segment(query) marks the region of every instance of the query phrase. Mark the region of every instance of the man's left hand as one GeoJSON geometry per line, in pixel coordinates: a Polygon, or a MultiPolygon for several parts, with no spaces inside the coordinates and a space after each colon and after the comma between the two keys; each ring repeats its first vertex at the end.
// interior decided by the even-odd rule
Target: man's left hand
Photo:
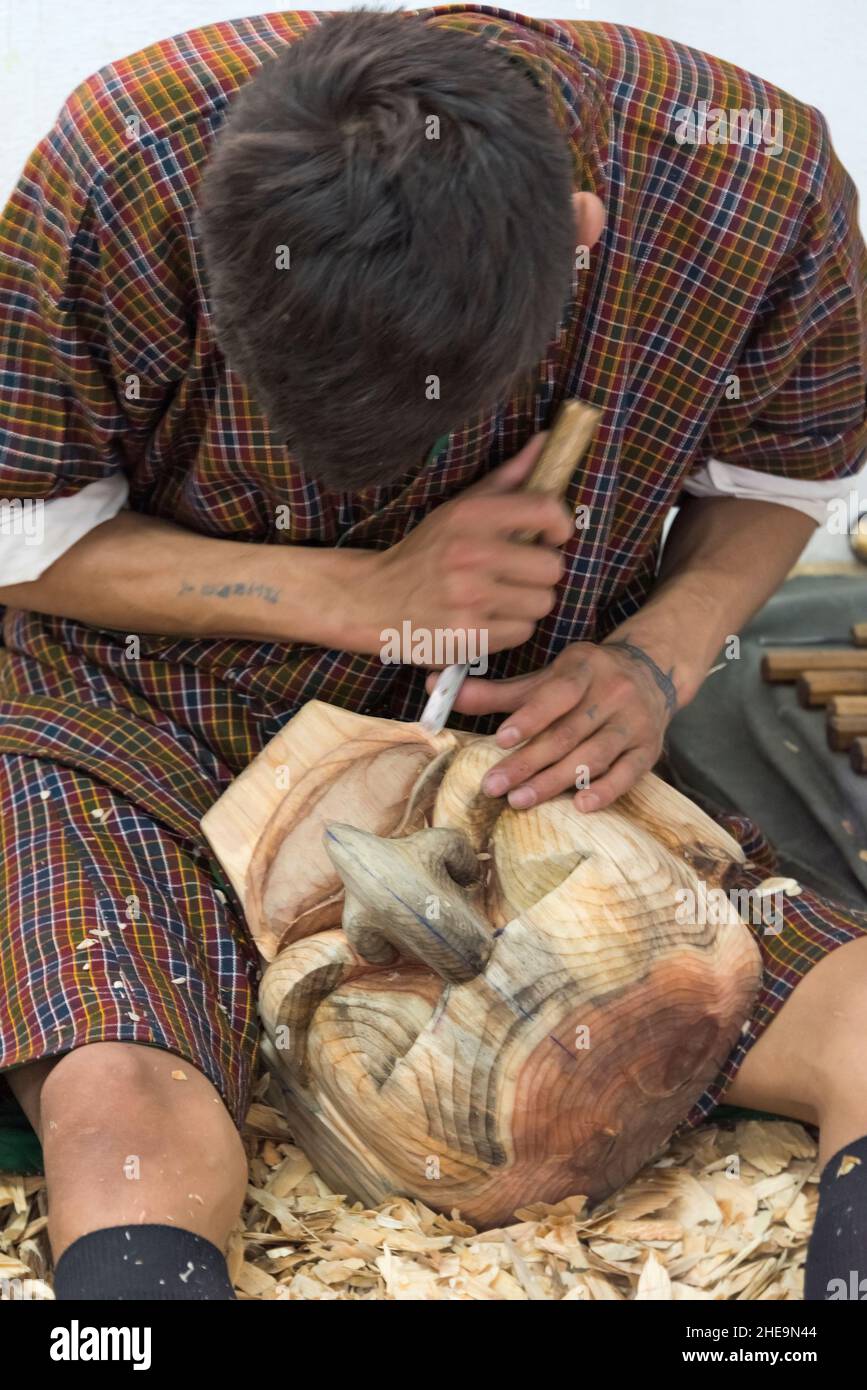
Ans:
{"type": "Polygon", "coordinates": [[[454,711],[474,715],[507,711],[510,717],[497,729],[496,740],[502,748],[523,745],[499,763],[482,781],[482,790],[492,796],[506,795],[513,809],[526,809],[570,789],[577,789],[573,802],[579,811],[593,811],[610,805],[656,763],[662,749],[664,732],[679,703],[672,678],[645,649],[629,641],[613,639],[601,645],[581,641],[568,647],[548,666],[529,675],[506,680],[466,679],[454,711]]]}

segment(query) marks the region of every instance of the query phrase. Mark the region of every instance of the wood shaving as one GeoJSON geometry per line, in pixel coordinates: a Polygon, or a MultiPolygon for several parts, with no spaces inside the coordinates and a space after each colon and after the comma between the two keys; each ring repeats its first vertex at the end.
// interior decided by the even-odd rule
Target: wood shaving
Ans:
{"type": "MultiPolygon", "coordinates": [[[[230,1240],[226,1258],[241,1301],[709,1301],[800,1301],[807,1242],[815,1215],[818,1192],[817,1147],[803,1126],[787,1121],[749,1120],[708,1125],[672,1141],[666,1151],[617,1193],[593,1209],[579,1193],[556,1204],[535,1203],[519,1210],[509,1227],[479,1233],[456,1212],[439,1215],[420,1202],[397,1196],[371,1210],[331,1192],[293,1141],[283,1116],[266,1102],[270,1078],[259,1079],[244,1134],[251,1176],[241,1219],[230,1240]]],[[[44,1178],[0,1177],[0,1300],[52,1298],[44,1178]]]]}
{"type": "Polygon", "coordinates": [[[791,896],[799,895],[802,891],[800,884],[794,878],[773,876],[766,878],[755,888],[754,893],[759,897],[772,896],[779,892],[785,893],[791,896]]]}
{"type": "Polygon", "coordinates": [[[846,1175],[861,1164],[861,1159],[857,1155],[844,1154],[840,1161],[835,1177],[839,1178],[846,1175]]]}

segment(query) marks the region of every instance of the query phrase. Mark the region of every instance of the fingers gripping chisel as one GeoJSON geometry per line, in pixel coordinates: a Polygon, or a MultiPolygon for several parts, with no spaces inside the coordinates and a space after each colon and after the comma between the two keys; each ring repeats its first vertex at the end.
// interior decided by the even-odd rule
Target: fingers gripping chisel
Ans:
{"type": "MultiPolygon", "coordinates": [[[[569,400],[562,405],[539,457],[522,490],[540,492],[562,498],[578,464],[592,441],[600,416],[599,410],[577,400],[569,400]]],[[[446,724],[470,667],[468,662],[445,667],[438,677],[421,715],[420,725],[429,732],[439,732],[446,724]]],[[[520,539],[530,541],[536,538],[531,534],[525,534],[520,539]]]]}

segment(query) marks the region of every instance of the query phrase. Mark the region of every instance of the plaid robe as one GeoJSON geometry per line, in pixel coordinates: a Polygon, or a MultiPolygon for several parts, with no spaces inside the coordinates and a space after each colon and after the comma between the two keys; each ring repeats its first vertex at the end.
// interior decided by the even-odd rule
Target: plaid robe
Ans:
{"type": "MultiPolygon", "coordinates": [[[[710,457],[790,478],[829,479],[855,473],[865,446],[865,250],[856,227],[856,196],[818,112],[744,71],[664,39],[610,24],[537,20],[482,6],[446,5],[425,13],[427,23],[461,29],[508,50],[542,88],[573,153],[576,185],[597,191],[608,222],[525,389],[477,418],[459,422],[426,461],[392,485],[343,494],[307,479],[222,358],[213,327],[195,217],[198,183],[233,96],[262,64],[321,20],[321,12],[285,12],[209,26],[153,45],[105,68],[76,89],[28,163],[0,221],[0,499],[50,499],[122,469],[130,481],[130,506],[206,535],[273,544],[385,548],[551,423],[559,402],[577,395],[602,410],[601,428],[566,500],[587,507],[590,523],[569,541],[556,605],[524,646],[491,658],[491,677],[513,676],[547,663],[570,642],[601,639],[641,605],[651,587],[664,519],[686,476],[710,457]],[[756,108],[782,114],[783,147],[678,142],[678,123],[703,100],[726,111],[756,108]]],[[[127,660],[125,635],[26,612],[6,611],[0,697],[0,828],[20,865],[7,860],[0,965],[26,1001],[4,1018],[2,1066],[99,1036],[139,1038],[191,1055],[240,1111],[244,1081],[226,1082],[226,1055],[251,1047],[250,983],[256,966],[240,935],[232,936],[202,853],[198,817],[294,711],[311,697],[402,720],[420,713],[424,672],[366,656],[289,643],[141,636],[140,660],[127,660]],[[67,923],[110,919],[119,934],[130,895],[146,905],[136,924],[138,959],[124,947],[131,1008],[115,1006],[112,960],[85,983],[67,923]],[[162,938],[176,930],[192,975],[217,983],[174,1022],[154,1000],[176,989],[162,938]],[[237,1047],[223,1048],[226,1016],[237,1047]],[[37,940],[41,982],[32,988],[37,940]]],[[[796,944],[769,943],[769,998],[759,1008],[750,1041],[810,963],[861,927],[849,915],[799,899],[796,944]]],[[[740,837],[760,853],[759,832],[743,822],[740,837]]]]}

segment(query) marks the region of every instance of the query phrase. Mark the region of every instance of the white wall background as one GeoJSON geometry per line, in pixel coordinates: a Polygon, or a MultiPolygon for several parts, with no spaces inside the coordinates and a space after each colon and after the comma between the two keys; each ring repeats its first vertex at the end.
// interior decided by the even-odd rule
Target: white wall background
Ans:
{"type": "MultiPolygon", "coordinates": [[[[821,110],[829,121],[835,146],[860,191],[862,226],[867,227],[867,133],[864,108],[867,95],[867,0],[711,0],[688,4],[681,0],[523,0],[512,7],[532,15],[617,22],[667,36],[747,68],[821,110]]],[[[47,130],[72,87],[103,65],[161,38],[207,23],[285,7],[267,0],[207,0],[23,0],[0,0],[0,202],[5,201],[30,150],[47,130]]],[[[807,558],[846,558],[846,539],[817,532],[807,558]]],[[[296,0],[295,8],[351,9],[351,0],[334,0],[321,6],[296,0]]],[[[380,8],[399,8],[394,0],[378,0],[380,8]]],[[[867,474],[861,474],[860,490],[867,500],[867,474]]]]}

